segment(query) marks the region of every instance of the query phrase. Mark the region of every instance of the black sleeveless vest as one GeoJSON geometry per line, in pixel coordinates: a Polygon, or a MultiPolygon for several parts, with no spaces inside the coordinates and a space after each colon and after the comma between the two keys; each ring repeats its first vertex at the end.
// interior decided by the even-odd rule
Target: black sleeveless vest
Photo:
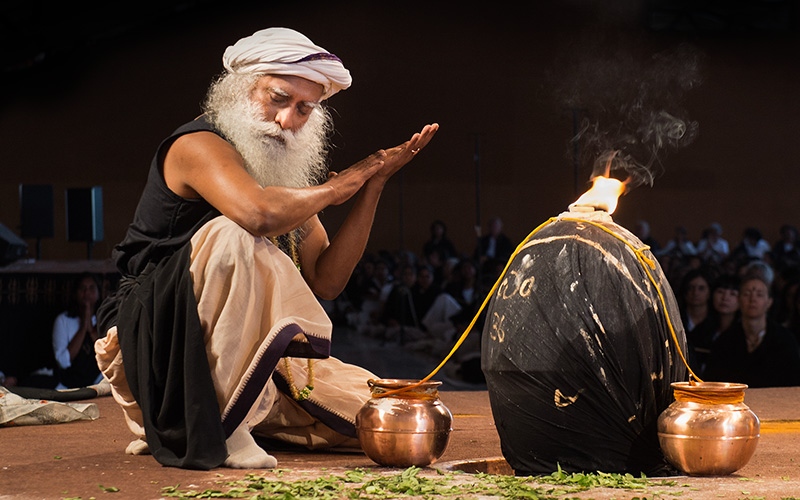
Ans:
{"type": "Polygon", "coordinates": [[[122,274],[130,276],[140,274],[149,263],[157,263],[167,256],[172,254],[190,240],[194,233],[207,222],[221,214],[203,199],[188,199],[178,196],[168,188],[163,176],[163,160],[168,149],[176,139],[183,135],[200,131],[210,131],[222,136],[207,121],[204,114],[196,119],[178,128],[160,144],[151,163],[148,178],[131,224],[123,241],[115,247],[112,256],[122,274]]]}

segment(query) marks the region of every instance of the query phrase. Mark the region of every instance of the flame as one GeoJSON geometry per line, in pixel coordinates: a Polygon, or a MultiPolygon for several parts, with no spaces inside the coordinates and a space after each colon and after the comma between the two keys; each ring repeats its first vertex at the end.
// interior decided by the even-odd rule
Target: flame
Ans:
{"type": "Polygon", "coordinates": [[[624,182],[613,178],[602,176],[594,177],[592,187],[582,195],[573,203],[568,207],[572,209],[575,207],[589,207],[604,210],[610,214],[614,212],[617,206],[619,197],[625,192],[626,186],[624,182]]]}

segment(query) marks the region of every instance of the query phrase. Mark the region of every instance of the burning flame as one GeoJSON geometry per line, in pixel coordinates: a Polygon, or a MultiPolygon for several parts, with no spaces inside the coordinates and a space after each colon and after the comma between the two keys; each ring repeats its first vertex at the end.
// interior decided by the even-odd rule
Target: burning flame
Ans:
{"type": "Polygon", "coordinates": [[[582,208],[603,210],[610,214],[614,212],[617,206],[619,197],[625,192],[627,184],[630,178],[624,182],[610,177],[612,162],[620,151],[613,151],[607,159],[605,167],[605,174],[594,177],[592,187],[568,207],[572,211],[578,211],[582,208]]]}
{"type": "Polygon", "coordinates": [[[614,212],[618,203],[618,199],[624,192],[626,187],[624,182],[618,180],[613,178],[603,176],[599,176],[594,178],[592,187],[582,195],[573,203],[568,207],[571,209],[578,207],[587,207],[604,210],[610,214],[614,212]]]}

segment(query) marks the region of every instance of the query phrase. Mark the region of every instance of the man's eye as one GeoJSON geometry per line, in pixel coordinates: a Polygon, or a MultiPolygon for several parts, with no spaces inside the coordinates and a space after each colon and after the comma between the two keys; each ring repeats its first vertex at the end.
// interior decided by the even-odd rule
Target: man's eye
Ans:
{"type": "Polygon", "coordinates": [[[284,103],[288,101],[288,97],[274,92],[270,92],[269,94],[271,101],[275,103],[280,104],[284,103]]]}

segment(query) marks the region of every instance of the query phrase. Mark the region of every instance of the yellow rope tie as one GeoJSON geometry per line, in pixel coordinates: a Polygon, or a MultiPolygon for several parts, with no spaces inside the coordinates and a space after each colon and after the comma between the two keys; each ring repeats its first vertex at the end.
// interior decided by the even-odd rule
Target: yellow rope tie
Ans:
{"type": "Polygon", "coordinates": [[[540,230],[555,221],[570,221],[591,224],[605,231],[620,240],[633,251],[655,289],[659,297],[672,338],[681,359],[692,377],[699,382],[703,382],[693,371],[689,365],[680,347],[674,327],[668,313],[664,296],[648,268],[655,270],[657,262],[643,254],[650,247],[636,248],[621,236],[602,225],[594,222],[582,219],[551,217],[528,234],[512,253],[499,277],[495,282],[472,320],[451,350],[438,366],[424,378],[417,383],[407,387],[392,390],[372,397],[388,397],[415,388],[432,378],[449,360],[463,343],[474,326],[483,310],[490,300],[506,273],[512,261],[530,238],[540,230]]]}
{"type": "Polygon", "coordinates": [[[637,257],[650,281],[654,287],[658,295],[674,343],[680,357],[690,374],[693,379],[699,382],[703,382],[692,370],[687,361],[678,341],[677,336],[668,312],[664,296],[660,288],[648,268],[655,269],[655,262],[644,254],[644,250],[650,249],[648,246],[638,249],[620,235],[597,223],[590,221],[579,219],[565,218],[561,220],[589,223],[605,231],[620,240],[632,250],[637,257]]]}
{"type": "Polygon", "coordinates": [[[477,321],[481,313],[490,300],[509,267],[512,261],[530,237],[543,227],[556,219],[552,218],[547,221],[536,228],[518,245],[507,262],[503,270],[498,278],[495,282],[475,315],[452,349],[436,368],[424,378],[417,383],[407,387],[391,390],[379,395],[373,397],[385,397],[394,395],[398,393],[418,387],[432,378],[449,360],[463,343],[477,321]]]}
{"type": "Polygon", "coordinates": [[[703,390],[702,392],[694,391],[689,391],[677,388],[674,388],[674,396],[676,400],[680,402],[690,402],[706,404],[736,404],[744,402],[744,391],[727,392],[710,390],[703,390]]]}

